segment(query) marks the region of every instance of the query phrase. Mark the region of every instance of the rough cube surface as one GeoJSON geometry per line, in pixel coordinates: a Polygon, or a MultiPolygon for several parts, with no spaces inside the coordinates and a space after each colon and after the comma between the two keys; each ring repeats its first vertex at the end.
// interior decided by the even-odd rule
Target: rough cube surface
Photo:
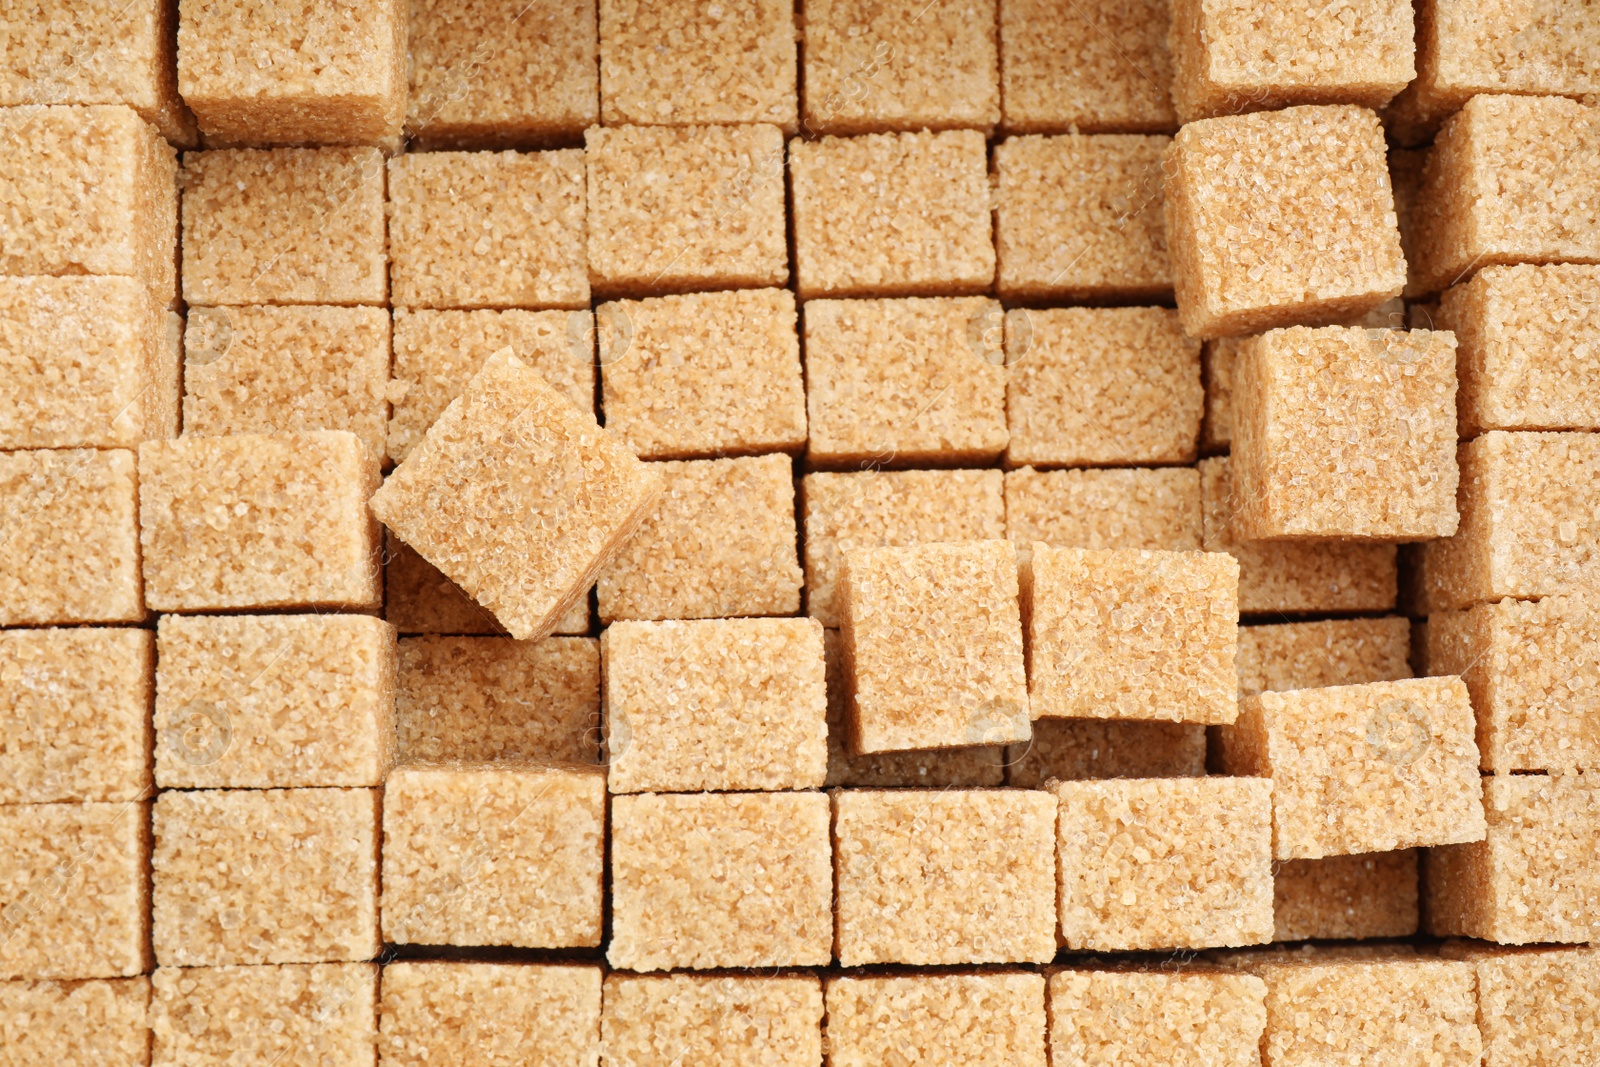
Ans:
{"type": "Polygon", "coordinates": [[[148,1017],[150,982],[143,976],[124,979],[105,979],[66,983],[48,980],[0,982],[0,1066],[15,1067],[52,1063],[67,1067],[98,1067],[107,1063],[123,1067],[148,1067],[150,1060],[148,1017]]]}
{"type": "Polygon", "coordinates": [[[981,973],[931,974],[833,977],[826,982],[828,1063],[837,1067],[871,1067],[900,1060],[943,1067],[964,1064],[974,1067],[1046,1067],[1045,978],[1039,974],[1005,970],[981,973]]]}
{"type": "Polygon", "coordinates": [[[389,963],[383,967],[378,1046],[382,1063],[407,1066],[469,1061],[487,1067],[517,1067],[532,1060],[550,1067],[588,1067],[598,1062],[602,995],[601,967],[579,965],[421,961],[389,963]]]}
{"type": "Polygon", "coordinates": [[[1405,617],[1391,616],[1382,618],[1326,620],[1239,627],[1237,665],[1240,696],[1249,696],[1260,692],[1321,688],[1410,678],[1411,623],[1405,617]]]}
{"type": "Polygon", "coordinates": [[[718,619],[714,620],[615,623],[602,633],[609,789],[612,793],[806,789],[823,786],[828,763],[824,650],[821,625],[812,619],[718,619]]]}
{"type": "Polygon", "coordinates": [[[407,763],[390,774],[385,792],[383,823],[384,938],[392,942],[440,945],[503,945],[530,948],[595,946],[601,943],[602,875],[606,822],[604,777],[598,768],[550,767],[514,762],[491,763],[407,763]]]}
{"type": "Polygon", "coordinates": [[[1095,1064],[1162,1062],[1179,1067],[1257,1067],[1260,1062],[1259,1042],[1266,1025],[1265,984],[1255,976],[1202,971],[1076,970],[1060,971],[1049,978],[1051,1063],[1056,1067],[1088,1067],[1095,1064]]]}
{"type": "MultiPolygon", "coordinates": [[[[384,545],[385,617],[402,633],[415,634],[491,635],[505,632],[492,614],[408,546],[386,531],[384,545]]],[[[590,628],[589,596],[583,596],[560,618],[553,632],[566,635],[587,634],[590,628]]]]}
{"type": "Polygon", "coordinates": [[[1231,946],[1267,943],[1273,936],[1271,815],[1273,784],[1260,779],[1217,777],[1058,782],[1050,794],[1060,802],[1058,843],[1060,928],[1063,943],[1073,950],[1114,951],[1231,946]]]}
{"type": "Polygon", "coordinates": [[[194,437],[142,444],[139,455],[139,508],[145,596],[155,611],[190,611],[263,608],[372,608],[381,602],[378,529],[365,503],[379,481],[378,459],[349,431],[313,431],[289,434],[194,437]]]}
{"type": "Polygon", "coordinates": [[[1051,779],[1069,780],[1123,778],[1161,778],[1196,777],[1205,775],[1206,726],[1199,723],[1044,718],[1034,721],[1031,740],[1006,748],[1006,783],[1012,787],[1038,788],[1051,779]]]}
{"type": "Polygon", "coordinates": [[[758,968],[826,965],[832,956],[833,934],[828,797],[818,793],[709,793],[686,795],[627,795],[612,800],[611,875],[611,937],[606,955],[611,967],[642,972],[680,968],[758,968]]]}
{"type": "Polygon", "coordinates": [[[602,1038],[604,1061],[616,1067],[669,1067],[675,1061],[722,1067],[756,1063],[815,1064],[822,1062],[823,995],[820,981],[811,975],[710,976],[688,975],[642,976],[615,974],[606,977],[602,1038]]]}
{"type": "Polygon", "coordinates": [[[1065,548],[1190,551],[1202,548],[1201,482],[1195,468],[1127,469],[1042,471],[1025,467],[1005,473],[1005,519],[1008,536],[1022,553],[1035,541],[1065,548]]]}
{"type": "Polygon", "coordinates": [[[1600,950],[1593,948],[1506,948],[1448,941],[1440,950],[1445,957],[1463,959],[1473,967],[1477,984],[1478,1020],[1486,1063],[1490,1067],[1576,1067],[1592,1059],[1600,1045],[1600,1026],[1596,1012],[1600,995],[1600,950]]]}
{"type": "Polygon", "coordinates": [[[938,965],[1050,961],[1055,953],[1054,798],[1036,790],[844,790],[834,793],[834,832],[837,879],[837,954],[842,967],[887,963],[938,965]]]}
{"type": "Polygon", "coordinates": [[[1418,850],[1398,851],[1282,861],[1274,869],[1275,941],[1409,937],[1418,931],[1418,850]]]}

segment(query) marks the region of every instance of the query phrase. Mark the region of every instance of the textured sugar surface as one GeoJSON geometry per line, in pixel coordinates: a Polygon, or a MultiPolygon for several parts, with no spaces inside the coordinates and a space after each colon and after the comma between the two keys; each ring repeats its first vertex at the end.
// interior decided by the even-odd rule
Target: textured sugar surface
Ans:
{"type": "Polygon", "coordinates": [[[1274,867],[1274,891],[1275,941],[1409,937],[1418,931],[1418,851],[1410,849],[1389,852],[1282,861],[1274,867]]]}
{"type": "Polygon", "coordinates": [[[1240,627],[1238,634],[1237,668],[1241,698],[1265,691],[1284,691],[1397,680],[1410,677],[1411,624],[1407,618],[1392,616],[1380,618],[1327,620],[1240,627]]]}
{"type": "Polygon", "coordinates": [[[153,807],[153,941],[156,958],[164,967],[337,962],[372,959],[379,952],[379,791],[371,789],[163,791],[153,807]]]}
{"type": "Polygon", "coordinates": [[[1272,783],[1252,778],[1187,778],[1060,782],[1050,791],[1060,802],[1058,850],[1061,939],[1073,950],[1119,951],[1249,945],[1269,942],[1273,936],[1271,826],[1272,783]]]}
{"type": "Polygon", "coordinates": [[[1199,777],[1205,775],[1206,727],[1201,723],[1045,718],[1033,721],[1031,740],[1006,747],[1006,785],[1021,788],[1039,788],[1050,780],[1199,777]]]}
{"type": "MultiPolygon", "coordinates": [[[[489,635],[505,633],[492,614],[408,546],[386,531],[384,541],[385,618],[404,634],[489,635]]],[[[553,633],[586,635],[590,629],[589,596],[579,597],[557,623],[553,633]]]]}
{"type": "Polygon", "coordinates": [[[828,1063],[834,1067],[874,1067],[885,1063],[906,1062],[951,1067],[960,1064],[975,1067],[1046,1067],[1046,1036],[1045,977],[1035,973],[997,970],[972,973],[832,977],[826,985],[828,1063]]]}
{"type": "Polygon", "coordinates": [[[1171,1061],[1177,1049],[1185,1050],[1179,1062],[1213,1067],[1256,1067],[1260,1062],[1259,1041],[1266,1025],[1265,984],[1253,976],[1202,971],[1088,970],[1062,970],[1049,978],[1049,1002],[1051,1062],[1058,1067],[1084,1067],[1101,1064],[1171,1061]]]}
{"type": "Polygon", "coordinates": [[[671,975],[641,976],[614,974],[605,979],[605,1005],[601,1026],[604,1062],[621,1067],[669,1067],[686,1061],[713,1067],[736,1067],[767,1063],[820,1064],[823,1052],[823,991],[816,976],[671,975]]]}
{"type": "Polygon", "coordinates": [[[149,1034],[147,1019],[150,996],[150,979],[143,977],[63,983],[49,980],[0,982],[0,1067],[29,1067],[34,1064],[53,1063],[65,1067],[99,1067],[108,1063],[133,1067],[145,1067],[149,1062],[149,1034]]]}
{"type": "Polygon", "coordinates": [[[381,1062],[408,1067],[439,1063],[439,1055],[470,1055],[479,1067],[518,1067],[532,1059],[552,1067],[580,1067],[597,1062],[603,989],[599,966],[430,961],[389,963],[383,967],[378,1046],[381,1062]]]}
{"type": "Polygon", "coordinates": [[[1053,133],[1170,132],[1178,126],[1170,95],[1172,68],[1168,46],[1169,4],[1160,0],[1090,0],[1062,9],[1049,0],[1010,0],[999,5],[1002,127],[1010,133],[1053,133]]]}
{"type": "Polygon", "coordinates": [[[833,794],[838,960],[845,968],[877,963],[940,965],[1049,961],[1055,956],[1054,798],[1037,791],[944,789],[884,791],[846,790],[833,794]]]}
{"type": "Polygon", "coordinates": [[[1026,467],[1005,473],[1005,518],[1007,534],[1022,554],[1036,541],[1064,548],[1193,551],[1202,548],[1201,481],[1195,468],[1120,469],[1041,471],[1026,467]]]}
{"type": "Polygon", "coordinates": [[[1592,1059],[1600,1043],[1600,950],[1593,948],[1510,948],[1449,941],[1441,947],[1441,955],[1470,962],[1476,974],[1479,1023],[1486,1063],[1500,1067],[1575,1067],[1592,1059]]]}

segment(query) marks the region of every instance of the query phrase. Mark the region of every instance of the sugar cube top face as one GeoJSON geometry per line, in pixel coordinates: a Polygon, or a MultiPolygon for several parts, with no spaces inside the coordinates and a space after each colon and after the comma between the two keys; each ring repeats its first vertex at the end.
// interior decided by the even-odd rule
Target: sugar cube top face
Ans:
{"type": "Polygon", "coordinates": [[[1486,266],[1469,281],[1443,292],[1437,317],[1439,328],[1453,331],[1458,339],[1459,407],[1460,432],[1467,438],[1488,430],[1600,430],[1600,357],[1591,340],[1600,329],[1600,265],[1558,265],[1486,266]]]}
{"type": "Polygon", "coordinates": [[[1012,1065],[1016,1067],[1046,1067],[1045,977],[1039,974],[1005,970],[981,973],[833,977],[826,982],[828,1062],[836,1067],[871,1067],[900,1060],[949,1067],[957,1064],[1012,1065]]]}
{"type": "Polygon", "coordinates": [[[802,574],[798,560],[792,465],[787,455],[651,463],[644,466],[660,475],[664,488],[641,522],[639,530],[600,571],[597,607],[603,623],[624,619],[712,618],[795,614],[799,609],[802,574]]]}
{"type": "Polygon", "coordinates": [[[1061,938],[1073,950],[1118,951],[1251,945],[1269,942],[1273,937],[1271,813],[1274,785],[1260,778],[1197,778],[1059,782],[1052,793],[1060,802],[1058,848],[1061,938]]]}
{"type": "Polygon", "coordinates": [[[761,968],[827,965],[833,953],[832,879],[828,797],[818,793],[709,793],[682,795],[645,794],[614,797],[612,802],[611,873],[611,937],[606,955],[611,967],[640,972],[684,968],[761,968]]]}
{"type": "Polygon", "coordinates": [[[141,542],[146,599],[154,610],[187,612],[261,608],[374,608],[381,600],[377,529],[364,503],[379,481],[377,458],[349,431],[317,431],[293,434],[190,437],[141,445],[139,464],[141,542]]]}
{"type": "Polygon", "coordinates": [[[0,978],[48,978],[71,980],[133,976],[149,970],[150,896],[147,874],[150,857],[147,803],[6,804],[0,807],[0,837],[7,845],[0,862],[0,899],[6,900],[5,937],[0,940],[0,978]]]}
{"type": "Polygon", "coordinates": [[[1266,1025],[1265,985],[1257,976],[1204,971],[1063,970],[1049,978],[1049,1003],[1051,1062],[1060,1067],[1101,1063],[1138,1062],[1172,1056],[1177,1048],[1185,1049],[1181,1062],[1232,1067],[1250,1067],[1260,1062],[1260,1039],[1266,1025]]]}
{"type": "Polygon", "coordinates": [[[1051,961],[1056,952],[1054,848],[1056,813],[1052,796],[1035,790],[845,790],[834,793],[834,834],[837,877],[837,954],[844,968],[879,963],[939,965],[1051,961]]]}
{"type": "Polygon", "coordinates": [[[659,490],[659,482],[631,453],[565,399],[506,348],[492,356],[369,502],[376,517],[493,613],[510,634],[520,639],[543,638],[591,583],[602,564],[634,530],[659,490]]]}
{"type": "Polygon", "coordinates": [[[1344,0],[1332,9],[1307,2],[1275,6],[1269,19],[1248,7],[1208,3],[1204,0],[1176,0],[1172,16],[1173,97],[1178,116],[1184,123],[1207,117],[1277,109],[1296,104],[1355,104],[1381,109],[1415,77],[1413,6],[1396,0],[1344,0]]]}
{"type": "Polygon", "coordinates": [[[1409,937],[1418,931],[1418,850],[1409,850],[1282,861],[1274,867],[1274,891],[1275,941],[1409,937]]]}
{"type": "Polygon", "coordinates": [[[804,61],[804,123],[807,133],[840,135],[903,130],[992,129],[1001,116],[996,31],[996,0],[928,7],[914,0],[873,3],[862,0],[806,0],[803,5],[804,61]]]}
{"type": "Polygon", "coordinates": [[[784,157],[783,133],[774,125],[657,127],[639,126],[592,127],[585,133],[588,205],[588,261],[591,286],[599,296],[649,295],[657,292],[786,286],[789,278],[783,183],[784,157]]]}
{"type": "Polygon", "coordinates": [[[387,297],[384,160],[378,148],[329,148],[203,151],[185,154],[182,175],[183,297],[191,305],[309,304],[382,305],[387,297]]]}
{"type": "Polygon", "coordinates": [[[1178,127],[1170,96],[1172,69],[1168,46],[1169,4],[1160,0],[1099,0],[1062,9],[1048,0],[1010,0],[999,6],[1002,126],[1007,133],[1062,133],[1072,129],[1087,133],[1164,133],[1178,127]]]}
{"type": "Polygon", "coordinates": [[[810,435],[806,458],[814,465],[840,467],[991,463],[1006,448],[1006,371],[1000,337],[1002,314],[997,302],[983,297],[864,300],[813,300],[804,305],[804,329],[810,435]]]}
{"type": "Polygon", "coordinates": [[[1034,543],[1028,570],[1029,705],[1032,717],[1149,719],[1216,724],[1232,722],[1237,714],[1238,562],[1225,553],[1069,549],[1034,543]]]}
{"type": "Polygon", "coordinates": [[[401,961],[383,966],[378,1047],[381,1063],[410,1067],[439,1062],[439,1056],[471,1055],[471,1061],[484,1067],[515,1067],[531,1060],[554,1067],[580,1067],[598,1062],[603,980],[599,966],[441,961],[401,961]]]}
{"type": "Polygon", "coordinates": [[[182,4],[177,25],[177,86],[209,141],[239,144],[361,144],[391,146],[397,142],[407,106],[407,7],[398,0],[340,7],[299,0],[284,8],[264,9],[249,3],[182,4]],[[272,63],[259,58],[270,51],[272,63]]]}
{"type": "Polygon", "coordinates": [[[1463,682],[1454,676],[1381,682],[1279,693],[1265,692],[1241,701],[1238,723],[1223,730],[1223,762],[1229,773],[1261,775],[1272,779],[1274,856],[1279,859],[1311,858],[1482,840],[1485,830],[1471,705],[1463,682]]]}
{"type": "Polygon", "coordinates": [[[822,626],[813,619],[721,619],[715,620],[614,623],[602,633],[608,784],[612,793],[806,789],[822,787],[828,766],[825,675],[822,626]]]}
{"type": "Polygon", "coordinates": [[[794,218],[797,293],[800,299],[857,296],[961,295],[988,291],[995,277],[995,253],[991,233],[986,141],[976,129],[955,131],[885,134],[791,142],[789,167],[794,218]]]}
{"type": "Polygon", "coordinates": [[[1405,617],[1391,616],[1382,618],[1325,620],[1239,627],[1237,663],[1240,696],[1252,695],[1264,691],[1284,691],[1397,680],[1410,677],[1411,623],[1405,617]]]}
{"type": "Polygon", "coordinates": [[[5,1067],[22,1067],[26,1064],[48,1062],[67,1067],[89,1067],[109,1063],[148,1067],[150,1038],[147,1020],[150,997],[150,980],[144,977],[94,980],[70,983],[19,980],[0,983],[0,1046],[7,1050],[0,1057],[5,1067]]]}
{"type": "Polygon", "coordinates": [[[1189,124],[1175,138],[1165,160],[1165,208],[1179,313],[1186,333],[1201,339],[1248,333],[1303,321],[1339,321],[1360,315],[1402,292],[1407,267],[1401,249],[1381,127],[1374,113],[1355,106],[1303,106],[1272,112],[1208,119],[1189,124]]]}
{"type": "Polygon", "coordinates": [[[1066,548],[1192,551],[1202,548],[1202,522],[1200,478],[1196,468],[1123,469],[1043,471],[1025,467],[1005,473],[1005,516],[1007,535],[1021,551],[1038,541],[1066,548]]]}
{"type": "Polygon", "coordinates": [[[1131,720],[1042,718],[1034,721],[1030,741],[1009,745],[1005,751],[1006,784],[1015,788],[1039,788],[1050,780],[1202,777],[1206,772],[1206,728],[1205,724],[1131,720]]]}
{"type": "Polygon", "coordinates": [[[669,1067],[675,1061],[728,1067],[746,1063],[817,1064],[823,1060],[823,995],[820,979],[810,975],[760,976],[679,974],[656,976],[613,974],[605,978],[605,1006],[600,1028],[604,1061],[616,1067],[669,1067]]]}
{"type": "Polygon", "coordinates": [[[436,152],[403,154],[388,161],[388,213],[393,305],[408,307],[464,308],[505,307],[587,309],[589,299],[584,162],[581,151],[564,150],[549,152],[436,152]]]}
{"type": "Polygon", "coordinates": [[[364,960],[373,958],[381,947],[378,928],[378,793],[372,789],[166,790],[157,797],[153,811],[153,942],[157,960],[165,967],[364,960]]]}
{"type": "Polygon", "coordinates": [[[1328,539],[1419,540],[1453,535],[1457,527],[1455,337],[1450,332],[1291,327],[1268,332],[1243,344],[1237,366],[1232,468],[1239,505],[1233,519],[1241,536],[1252,539],[1328,539]]]}
{"type": "Polygon", "coordinates": [[[1067,302],[1152,300],[1169,297],[1174,287],[1163,223],[1162,159],[1170,137],[1115,134],[1011,137],[995,148],[997,289],[1003,299],[1067,302]]]}
{"type": "Polygon", "coordinates": [[[597,311],[603,341],[602,390],[607,430],[624,439],[642,459],[684,459],[804,449],[807,435],[805,386],[800,358],[793,293],[780,289],[688,294],[604,304],[597,311]]]}
{"type": "Polygon", "coordinates": [[[797,127],[797,70],[795,6],[785,0],[765,0],[743,5],[661,9],[639,0],[603,0],[599,5],[601,119],[607,127],[628,124],[677,126],[712,123],[769,123],[793,135],[797,127]]]}
{"type": "Polygon", "coordinates": [[[1569,1062],[1568,1057],[1591,1054],[1597,1045],[1594,1024],[1596,1002],[1600,997],[1600,952],[1592,947],[1558,948],[1516,948],[1447,941],[1440,949],[1447,957],[1465,959],[1475,970],[1479,1010],[1478,1019],[1486,1062],[1521,1067],[1569,1062]]]}
{"type": "Polygon", "coordinates": [[[529,948],[589,947],[601,944],[603,854],[606,831],[604,776],[598,768],[556,767],[504,762],[495,764],[407,763],[390,773],[385,790],[383,821],[383,930],[385,941],[432,945],[502,945],[529,948]]]}
{"type": "Polygon", "coordinates": [[[973,541],[898,548],[861,549],[848,554],[841,589],[841,634],[851,681],[850,746],[855,754],[1026,741],[1030,722],[1023,653],[1016,556],[1009,541],[973,541]]]}
{"type": "Polygon", "coordinates": [[[184,333],[184,432],[203,437],[242,433],[290,433],[315,430],[347,430],[357,435],[372,457],[383,457],[388,406],[386,398],[390,359],[390,319],[385,309],[318,306],[191,308],[184,333]]]}
{"type": "Polygon", "coordinates": [[[599,117],[596,8],[593,0],[564,0],[527,7],[523,0],[448,0],[417,6],[410,13],[408,49],[411,57],[406,131],[425,147],[504,148],[578,139],[599,117]],[[496,44],[493,50],[482,46],[490,39],[496,44]]]}
{"type": "Polygon", "coordinates": [[[1005,459],[1008,465],[1078,466],[1192,463],[1196,455],[1204,398],[1200,369],[1200,343],[1184,335],[1175,311],[1153,308],[1103,308],[1019,309],[1006,313],[1006,408],[1009,438],[1005,459]]]}
{"type": "Polygon", "coordinates": [[[137,461],[131,450],[32,450],[0,454],[0,525],[5,537],[0,555],[0,624],[9,626],[96,622],[140,622],[146,617],[140,575],[137,461]]]}

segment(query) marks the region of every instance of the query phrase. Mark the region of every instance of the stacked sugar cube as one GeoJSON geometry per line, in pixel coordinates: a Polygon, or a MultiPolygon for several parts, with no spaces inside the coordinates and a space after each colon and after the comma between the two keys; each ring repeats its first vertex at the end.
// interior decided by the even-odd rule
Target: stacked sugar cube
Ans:
{"type": "Polygon", "coordinates": [[[95,0],[0,16],[0,1064],[152,1065],[874,1063],[1584,1064],[1595,1058],[1600,919],[1600,525],[1600,21],[1580,4],[1523,12],[1436,0],[1228,7],[1191,0],[647,4],[634,0],[461,0],[320,4],[95,0]]]}

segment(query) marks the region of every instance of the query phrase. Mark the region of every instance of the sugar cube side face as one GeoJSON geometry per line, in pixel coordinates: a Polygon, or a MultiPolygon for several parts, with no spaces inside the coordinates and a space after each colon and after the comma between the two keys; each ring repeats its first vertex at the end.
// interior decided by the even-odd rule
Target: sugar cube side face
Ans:
{"type": "Polygon", "coordinates": [[[1030,741],[1009,745],[1005,750],[1005,784],[1018,788],[1039,788],[1052,779],[1068,781],[1094,779],[1203,777],[1206,772],[1206,725],[1198,723],[1100,719],[1041,718],[1033,722],[1030,741]]]}
{"type": "Polygon", "coordinates": [[[1418,850],[1408,849],[1389,852],[1282,861],[1274,869],[1275,941],[1388,938],[1413,936],[1419,928],[1418,850]]]}
{"type": "Polygon", "coordinates": [[[578,963],[504,963],[441,961],[395,961],[383,965],[378,1013],[378,1055],[382,1062],[410,1067],[427,1063],[441,1049],[455,1051],[469,1045],[480,1063],[497,1067],[532,1054],[551,1064],[594,1062],[599,1055],[602,993],[602,968],[578,963]]]}
{"type": "Polygon", "coordinates": [[[1543,1063],[1580,1062],[1600,1047],[1594,1023],[1597,992],[1600,988],[1600,952],[1591,947],[1511,947],[1450,940],[1440,947],[1442,956],[1468,961],[1476,973],[1478,1012],[1485,1062],[1513,1067],[1531,1067],[1543,1063]]]}
{"type": "Polygon", "coordinates": [[[823,992],[821,981],[815,975],[634,975],[617,973],[605,978],[605,1005],[601,1023],[601,1041],[606,1062],[633,1067],[670,1067],[672,1061],[723,1062],[749,1056],[777,1062],[821,1062],[822,1053],[823,992]]]}
{"type": "Polygon", "coordinates": [[[7,1066],[46,1056],[63,1067],[86,1067],[107,1062],[141,1065],[149,1064],[149,1026],[150,980],[144,976],[120,979],[92,979],[66,983],[48,979],[0,981],[0,1040],[7,1049],[7,1066]]]}
{"type": "Polygon", "coordinates": [[[1244,1064],[1259,1062],[1261,1037],[1266,1025],[1265,984],[1254,975],[1179,969],[1175,971],[1066,969],[1049,976],[1050,1053],[1054,1064],[1109,1062],[1155,1054],[1180,1046],[1190,1049],[1197,1062],[1244,1064]]]}
{"type": "Polygon", "coordinates": [[[1282,691],[1396,680],[1412,677],[1410,662],[1412,631],[1410,620],[1397,615],[1379,618],[1306,621],[1240,627],[1237,660],[1240,696],[1245,697],[1264,691],[1282,691]]]}
{"type": "Polygon", "coordinates": [[[977,973],[841,976],[826,980],[827,1040],[831,1063],[856,1067],[891,1061],[901,1055],[920,1063],[949,1064],[963,1062],[979,1047],[998,1061],[1023,1067],[1046,1067],[1046,980],[1043,975],[1008,969],[997,969],[977,973]]]}

